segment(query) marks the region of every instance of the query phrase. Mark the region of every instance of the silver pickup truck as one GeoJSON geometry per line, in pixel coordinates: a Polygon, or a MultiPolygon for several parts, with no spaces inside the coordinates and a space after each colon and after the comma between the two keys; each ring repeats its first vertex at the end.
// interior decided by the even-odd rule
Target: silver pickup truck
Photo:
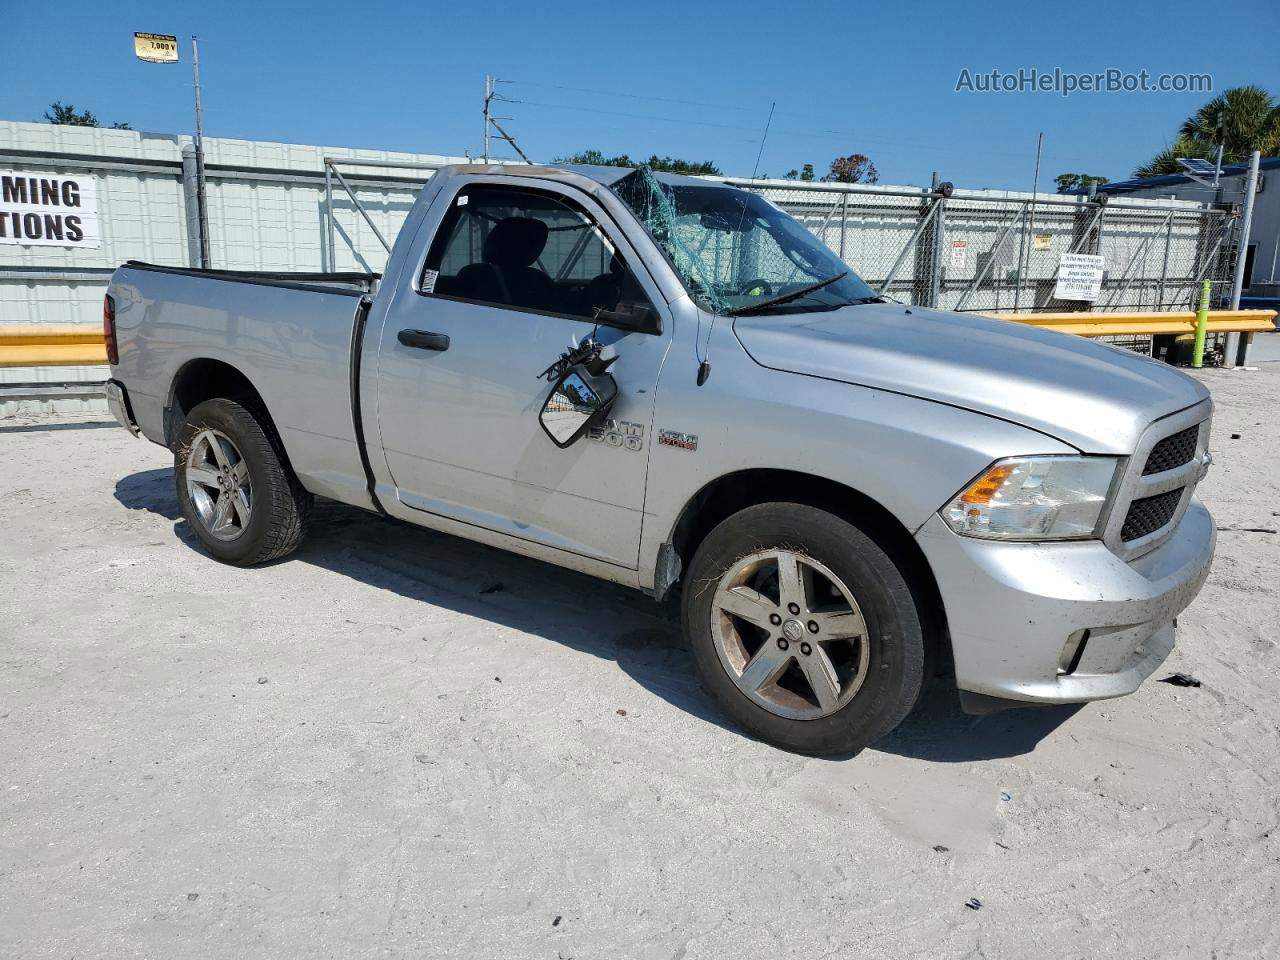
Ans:
{"type": "Polygon", "coordinates": [[[112,407],[122,425],[174,450],[177,499],[205,549],[222,562],[249,565],[285,556],[302,541],[313,496],[326,497],[680,600],[685,633],[704,684],[726,712],[753,734],[790,750],[821,754],[855,751],[889,732],[912,710],[929,663],[951,663],[966,709],[1093,700],[1131,693],[1172,651],[1175,618],[1202,586],[1214,551],[1215,525],[1193,492],[1208,466],[1211,401],[1201,384],[1164,364],[1100,344],[980,316],[939,312],[885,301],[796,221],[758,195],[711,181],[615,167],[452,166],[430,178],[403,226],[384,274],[266,275],[125,264],[114,274],[105,303],[112,407]]]}

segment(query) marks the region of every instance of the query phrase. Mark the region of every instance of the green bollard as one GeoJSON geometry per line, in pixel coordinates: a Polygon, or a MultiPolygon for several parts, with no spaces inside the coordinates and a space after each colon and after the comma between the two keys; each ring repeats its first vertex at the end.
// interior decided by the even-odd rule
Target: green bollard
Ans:
{"type": "Polygon", "coordinates": [[[1206,278],[1203,282],[1197,317],[1192,364],[1192,368],[1202,368],[1207,326],[1211,287],[1211,282],[1206,278]]]}

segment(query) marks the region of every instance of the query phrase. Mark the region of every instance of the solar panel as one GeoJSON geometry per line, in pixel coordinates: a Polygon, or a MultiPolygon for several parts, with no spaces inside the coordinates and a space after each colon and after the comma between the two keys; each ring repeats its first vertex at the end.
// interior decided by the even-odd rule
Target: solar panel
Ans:
{"type": "Polygon", "coordinates": [[[1201,175],[1213,175],[1215,171],[1215,165],[1207,160],[1198,158],[1177,158],[1177,163],[1192,174],[1201,175]]]}

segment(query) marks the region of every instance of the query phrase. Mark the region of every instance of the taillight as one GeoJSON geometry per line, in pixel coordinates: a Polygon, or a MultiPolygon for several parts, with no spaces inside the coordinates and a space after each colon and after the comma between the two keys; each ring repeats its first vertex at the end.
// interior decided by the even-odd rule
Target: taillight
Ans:
{"type": "Polygon", "coordinates": [[[113,298],[107,294],[104,298],[103,315],[103,332],[108,361],[112,365],[117,365],[119,361],[119,354],[116,334],[115,317],[115,306],[113,298]]]}

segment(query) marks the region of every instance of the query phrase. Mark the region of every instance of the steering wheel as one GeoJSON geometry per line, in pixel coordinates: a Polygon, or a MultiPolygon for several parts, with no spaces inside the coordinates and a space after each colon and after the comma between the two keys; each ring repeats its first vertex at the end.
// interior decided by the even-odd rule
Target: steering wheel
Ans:
{"type": "Polygon", "coordinates": [[[767,280],[763,278],[756,278],[742,285],[737,295],[744,296],[756,296],[771,295],[775,292],[771,283],[767,280]]]}

